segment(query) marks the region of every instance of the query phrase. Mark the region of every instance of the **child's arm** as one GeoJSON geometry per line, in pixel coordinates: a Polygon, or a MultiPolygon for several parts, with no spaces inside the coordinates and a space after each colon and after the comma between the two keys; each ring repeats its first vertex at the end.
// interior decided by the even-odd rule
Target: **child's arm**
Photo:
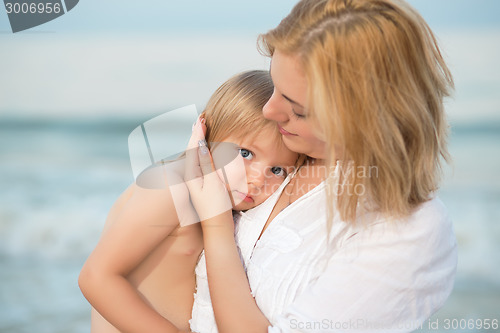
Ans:
{"type": "Polygon", "coordinates": [[[112,208],[111,224],[104,232],[98,244],[87,260],[80,273],[79,284],[83,294],[97,311],[119,330],[126,332],[180,332],[176,327],[147,304],[143,300],[137,291],[127,280],[127,275],[162,241],[179,225],[169,189],[160,190],[144,189],[134,184],[132,188],[133,192],[121,209],[112,208]]]}

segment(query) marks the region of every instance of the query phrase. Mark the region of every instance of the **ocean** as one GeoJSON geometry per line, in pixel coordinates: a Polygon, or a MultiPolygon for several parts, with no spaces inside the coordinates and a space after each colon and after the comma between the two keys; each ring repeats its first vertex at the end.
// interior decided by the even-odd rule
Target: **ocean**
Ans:
{"type": "MultiPolygon", "coordinates": [[[[145,119],[45,120],[0,119],[0,182],[2,187],[0,213],[0,332],[76,332],[89,332],[89,305],[78,290],[77,279],[80,268],[97,241],[108,211],[114,201],[133,179],[128,153],[127,140],[129,133],[145,119]]],[[[459,247],[459,262],[455,290],[443,309],[433,319],[499,319],[500,299],[500,267],[497,262],[500,255],[500,180],[497,173],[500,168],[500,124],[462,125],[452,129],[450,148],[454,166],[446,168],[445,180],[440,194],[454,221],[459,247]]],[[[464,330],[464,332],[483,332],[480,330],[464,330]]]]}
{"type": "Polygon", "coordinates": [[[118,195],[133,179],[128,158],[127,135],[138,124],[132,123],[121,123],[117,120],[92,122],[74,121],[36,121],[20,119],[0,119],[0,182],[2,189],[0,215],[0,332],[89,332],[89,307],[79,290],[77,284],[78,273],[85,259],[97,242],[107,212],[118,195]]]}

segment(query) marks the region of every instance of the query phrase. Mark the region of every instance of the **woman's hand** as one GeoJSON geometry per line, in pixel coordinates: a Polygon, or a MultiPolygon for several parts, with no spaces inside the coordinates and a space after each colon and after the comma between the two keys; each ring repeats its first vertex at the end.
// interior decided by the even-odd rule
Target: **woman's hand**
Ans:
{"type": "Polygon", "coordinates": [[[203,118],[199,118],[193,128],[193,132],[186,151],[186,167],[184,179],[189,190],[191,201],[201,221],[205,221],[219,215],[232,209],[230,197],[225,184],[223,183],[215,170],[210,152],[207,146],[205,139],[206,126],[203,118]]]}

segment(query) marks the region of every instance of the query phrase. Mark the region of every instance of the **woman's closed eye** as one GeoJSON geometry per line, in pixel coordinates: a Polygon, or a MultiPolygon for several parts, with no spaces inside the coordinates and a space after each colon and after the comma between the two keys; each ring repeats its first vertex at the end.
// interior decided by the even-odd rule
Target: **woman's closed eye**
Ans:
{"type": "MultiPolygon", "coordinates": [[[[292,107],[292,112],[294,116],[298,119],[303,119],[307,116],[304,114],[300,113],[297,111],[292,107]]],[[[302,110],[301,112],[303,112],[302,110]]]]}
{"type": "Polygon", "coordinates": [[[243,148],[239,148],[239,152],[242,157],[248,160],[252,160],[254,156],[253,152],[247,149],[243,148]]]}

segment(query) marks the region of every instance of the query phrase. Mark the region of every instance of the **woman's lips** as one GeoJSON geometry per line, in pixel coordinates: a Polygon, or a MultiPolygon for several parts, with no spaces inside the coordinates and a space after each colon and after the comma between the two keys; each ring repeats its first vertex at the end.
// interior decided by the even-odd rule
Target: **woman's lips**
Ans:
{"type": "Polygon", "coordinates": [[[279,131],[282,135],[289,136],[297,136],[297,134],[294,134],[287,131],[282,127],[278,124],[278,127],[279,131]]]}

